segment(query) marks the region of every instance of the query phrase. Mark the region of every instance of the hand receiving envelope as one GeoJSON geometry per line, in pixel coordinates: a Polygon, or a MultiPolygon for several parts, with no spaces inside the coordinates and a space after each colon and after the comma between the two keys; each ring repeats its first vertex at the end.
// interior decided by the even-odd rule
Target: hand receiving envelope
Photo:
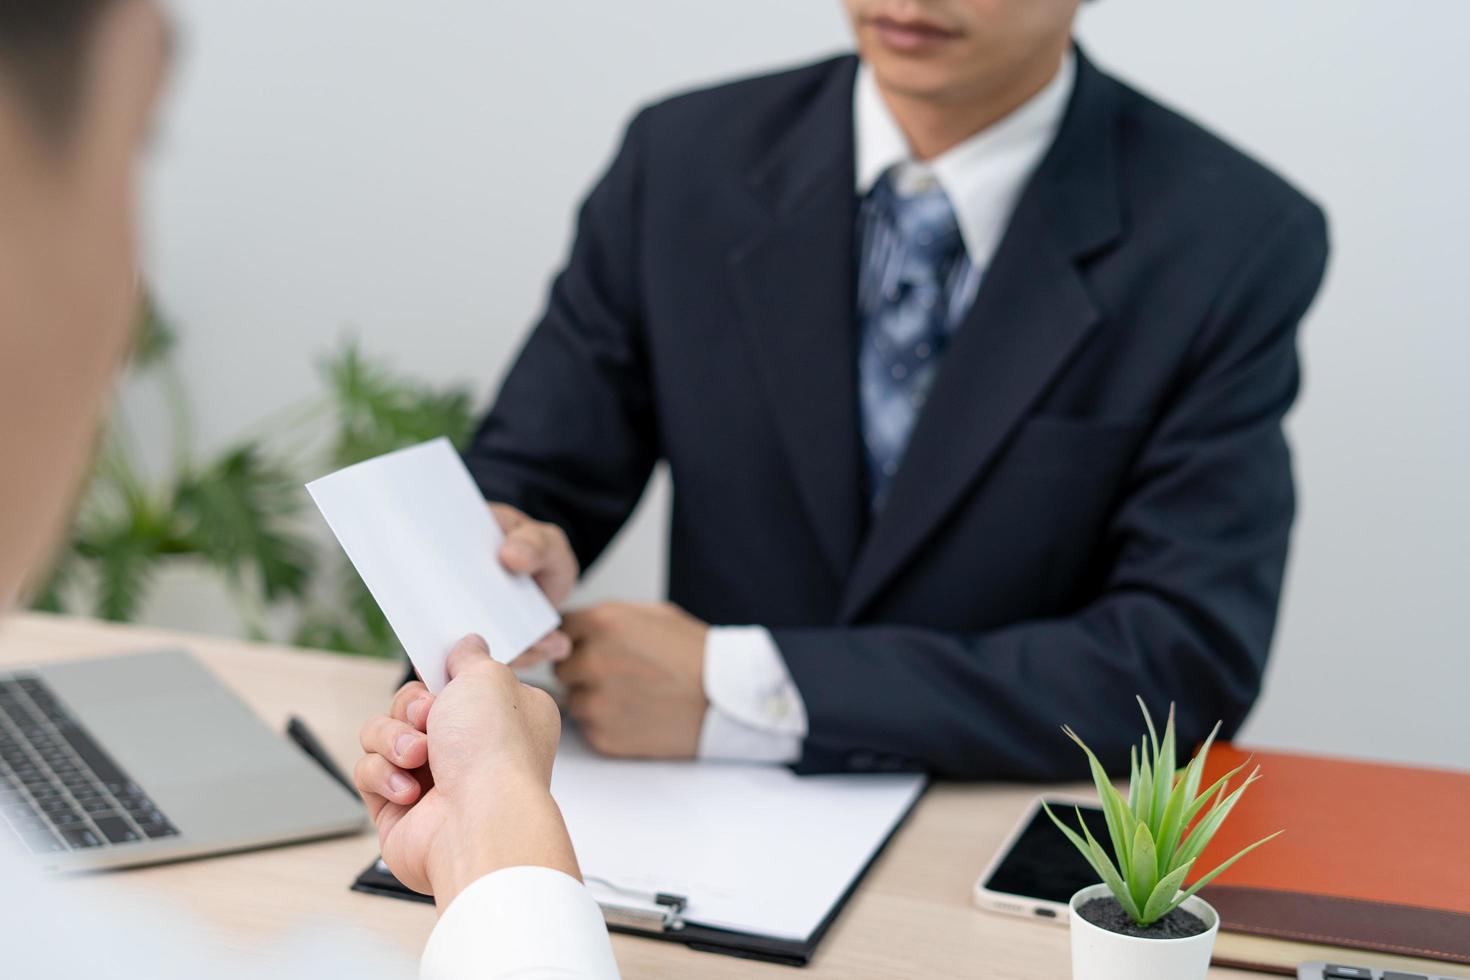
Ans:
{"type": "Polygon", "coordinates": [[[495,659],[507,664],[560,624],[558,614],[531,579],[507,573],[497,558],[504,537],[471,477],[448,440],[442,438],[359,463],[308,484],[306,488],[388,620],[428,689],[436,694],[446,684],[445,659],[454,642],[470,632],[484,636],[495,659]]]}

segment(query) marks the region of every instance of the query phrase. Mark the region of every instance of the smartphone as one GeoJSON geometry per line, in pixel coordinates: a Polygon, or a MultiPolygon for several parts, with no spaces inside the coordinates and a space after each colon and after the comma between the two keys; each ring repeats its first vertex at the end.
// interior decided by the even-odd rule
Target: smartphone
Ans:
{"type": "MultiPolygon", "coordinates": [[[[1096,872],[1042,810],[1042,797],[1036,798],[973,887],[973,901],[979,908],[1067,925],[1069,900],[1079,889],[1099,882],[1096,872]]],[[[1095,800],[1045,797],[1046,802],[1058,817],[1075,825],[1077,809],[1097,840],[1108,841],[1105,817],[1095,800]]]]}

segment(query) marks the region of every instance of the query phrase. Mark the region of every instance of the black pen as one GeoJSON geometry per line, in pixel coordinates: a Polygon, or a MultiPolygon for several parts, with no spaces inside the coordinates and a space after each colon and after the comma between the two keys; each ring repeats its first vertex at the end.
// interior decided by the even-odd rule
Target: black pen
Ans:
{"type": "Polygon", "coordinates": [[[356,797],[356,789],[334,762],[320,742],[301,718],[293,715],[288,719],[287,734],[304,752],[314,760],[335,780],[356,797]]]}

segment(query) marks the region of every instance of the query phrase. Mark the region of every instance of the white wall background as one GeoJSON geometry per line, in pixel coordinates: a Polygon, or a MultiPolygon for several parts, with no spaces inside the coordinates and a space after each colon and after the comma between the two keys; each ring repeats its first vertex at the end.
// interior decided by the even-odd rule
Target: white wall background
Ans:
{"type": "MultiPolygon", "coordinates": [[[[315,360],[351,332],[372,353],[427,379],[472,381],[487,397],[534,317],[567,243],[571,215],[636,104],[683,87],[823,55],[848,44],[838,0],[749,0],[724,4],[669,0],[550,0],[516,4],[463,0],[410,4],[387,0],[176,0],[182,55],[151,170],[147,224],[151,277],[165,307],[186,330],[181,357],[196,405],[199,443],[216,447],[264,415],[316,393],[315,360]]],[[[1458,63],[1470,28],[1470,5],[1454,0],[1387,5],[1367,0],[1249,0],[1204,4],[1162,0],[1104,0],[1083,10],[1080,33],[1096,60],[1222,131],[1309,189],[1330,211],[1335,251],[1329,281],[1305,329],[1306,393],[1291,423],[1303,500],[1284,615],[1266,692],[1245,734],[1257,744],[1470,766],[1470,600],[1470,395],[1460,379],[1470,361],[1470,324],[1462,306],[1470,205],[1463,174],[1470,145],[1458,63]]],[[[661,592],[665,491],[660,485],[583,590],[589,596],[653,597],[661,592]]],[[[167,624],[229,630],[235,622],[221,602],[175,575],[148,613],[167,624]]],[[[165,421],[148,391],[130,390],[125,405],[145,444],[161,445],[165,421]]]]}

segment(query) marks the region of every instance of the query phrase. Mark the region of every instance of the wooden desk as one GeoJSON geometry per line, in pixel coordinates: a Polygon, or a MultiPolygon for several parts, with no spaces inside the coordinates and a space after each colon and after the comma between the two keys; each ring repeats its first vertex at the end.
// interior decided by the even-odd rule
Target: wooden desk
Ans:
{"type": "MultiPolygon", "coordinates": [[[[679,945],[615,935],[616,956],[625,978],[771,978],[817,980],[825,978],[956,977],[1052,980],[1069,975],[1068,933],[1063,927],[975,911],[969,901],[973,882],[1037,787],[941,785],[931,790],[885,852],[825,939],[807,971],[691,951],[679,945]]],[[[334,921],[374,932],[416,957],[435,921],[432,907],[351,893],[346,885],[377,854],[376,837],[367,833],[358,837],[71,880],[77,889],[96,888],[101,881],[165,897],[190,908],[216,927],[222,942],[245,950],[308,922],[334,921]]],[[[171,647],[191,650],[278,730],[292,713],[304,717],[347,771],[360,753],[355,735],[363,719],[385,707],[402,669],[388,663],[74,619],[25,614],[0,624],[0,666],[171,647]]],[[[1214,969],[1210,978],[1249,978],[1255,974],[1214,969]]]]}

